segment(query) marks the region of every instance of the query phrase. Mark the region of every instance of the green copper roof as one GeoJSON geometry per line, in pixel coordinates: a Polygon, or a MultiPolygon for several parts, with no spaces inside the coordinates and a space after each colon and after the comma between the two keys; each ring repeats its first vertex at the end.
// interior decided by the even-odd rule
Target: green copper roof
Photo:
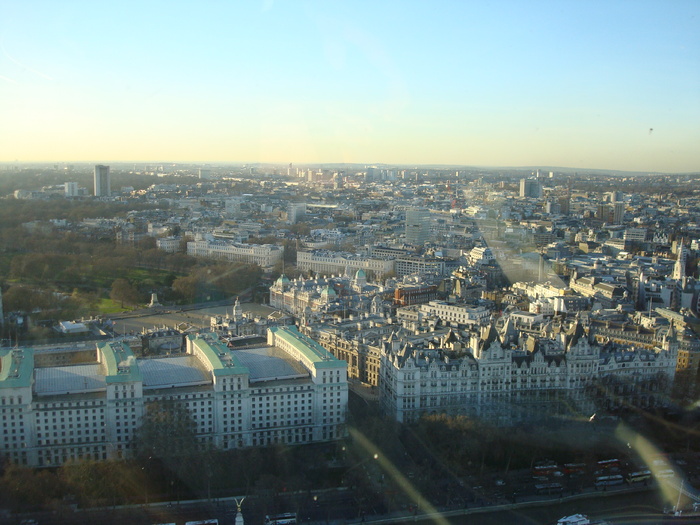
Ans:
{"type": "Polygon", "coordinates": [[[296,327],[292,326],[281,326],[269,328],[275,335],[290,344],[310,361],[316,369],[325,368],[334,368],[347,365],[345,361],[339,360],[318,343],[310,338],[300,333],[296,327]]]}
{"type": "Polygon", "coordinates": [[[0,349],[0,388],[13,388],[30,387],[31,385],[34,363],[34,355],[32,350],[26,349],[8,349],[0,349]]]}
{"type": "Polygon", "coordinates": [[[327,285],[321,292],[321,296],[336,296],[337,294],[336,292],[331,286],[327,285]]]}
{"type": "Polygon", "coordinates": [[[102,356],[102,362],[105,368],[105,380],[107,384],[114,383],[119,383],[138,382],[142,381],[142,375],[138,366],[134,355],[128,344],[120,341],[112,341],[98,345],[98,350],[102,356]]]}
{"type": "Polygon", "coordinates": [[[235,354],[221,341],[192,334],[187,336],[198,349],[202,352],[210,367],[212,372],[216,376],[222,376],[246,374],[250,373],[248,368],[243,365],[235,354]]]}

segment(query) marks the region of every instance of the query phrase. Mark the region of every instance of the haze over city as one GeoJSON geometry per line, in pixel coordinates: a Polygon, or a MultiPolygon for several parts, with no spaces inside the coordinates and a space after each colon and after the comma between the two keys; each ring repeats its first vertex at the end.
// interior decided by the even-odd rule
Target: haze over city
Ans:
{"type": "Polygon", "coordinates": [[[169,3],[4,2],[0,4],[0,162],[112,162],[116,161],[448,164],[494,166],[555,166],[655,172],[690,172],[700,170],[700,57],[699,4],[695,2],[494,2],[380,2],[325,3],[319,2],[169,3]]]}

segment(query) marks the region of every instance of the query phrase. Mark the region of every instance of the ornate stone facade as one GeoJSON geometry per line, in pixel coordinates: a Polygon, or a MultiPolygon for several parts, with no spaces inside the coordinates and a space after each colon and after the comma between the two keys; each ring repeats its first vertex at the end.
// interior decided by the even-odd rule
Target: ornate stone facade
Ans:
{"type": "Polygon", "coordinates": [[[618,381],[622,386],[614,389],[614,402],[607,404],[608,408],[629,404],[651,406],[670,388],[675,372],[678,344],[673,330],[655,350],[611,348],[591,343],[581,323],[576,319],[569,327],[548,339],[529,335],[518,337],[522,345],[513,344],[507,328],[500,335],[492,322],[477,333],[451,331],[441,338],[418,343],[402,342],[399,337],[388,341],[382,347],[379,385],[381,402],[384,412],[399,421],[414,421],[424,414],[435,413],[463,414],[502,423],[544,415],[590,416],[597,408],[603,385],[618,381]]]}

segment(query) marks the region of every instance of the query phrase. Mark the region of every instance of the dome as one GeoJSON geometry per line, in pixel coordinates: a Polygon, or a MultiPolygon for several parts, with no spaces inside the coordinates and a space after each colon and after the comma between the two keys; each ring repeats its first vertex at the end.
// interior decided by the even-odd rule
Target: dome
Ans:
{"type": "Polygon", "coordinates": [[[289,284],[290,282],[289,278],[284,274],[283,274],[277,279],[276,284],[280,285],[289,284]]]}
{"type": "Polygon", "coordinates": [[[335,297],[338,295],[335,291],[331,286],[327,285],[321,292],[321,296],[324,297],[335,297]]]}

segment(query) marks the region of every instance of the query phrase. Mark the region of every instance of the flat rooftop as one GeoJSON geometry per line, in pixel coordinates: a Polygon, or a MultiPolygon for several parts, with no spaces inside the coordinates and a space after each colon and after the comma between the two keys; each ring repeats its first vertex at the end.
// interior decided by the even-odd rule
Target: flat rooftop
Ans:
{"type": "Polygon", "coordinates": [[[210,384],[212,382],[210,374],[201,369],[196,358],[189,355],[183,356],[171,357],[152,359],[139,359],[137,362],[143,378],[143,389],[154,389],[168,387],[177,387],[196,386],[206,384],[210,384]]]}
{"type": "Polygon", "coordinates": [[[48,396],[55,395],[93,392],[106,390],[106,383],[105,376],[101,373],[99,364],[84,364],[77,365],[41,368],[35,368],[35,379],[34,390],[37,396],[48,396]]]}
{"type": "Polygon", "coordinates": [[[248,368],[250,372],[249,379],[250,383],[256,382],[271,381],[281,379],[304,378],[309,377],[309,372],[299,363],[290,358],[288,354],[276,348],[270,347],[259,347],[261,348],[241,349],[232,351],[244,367],[248,368]]]}

